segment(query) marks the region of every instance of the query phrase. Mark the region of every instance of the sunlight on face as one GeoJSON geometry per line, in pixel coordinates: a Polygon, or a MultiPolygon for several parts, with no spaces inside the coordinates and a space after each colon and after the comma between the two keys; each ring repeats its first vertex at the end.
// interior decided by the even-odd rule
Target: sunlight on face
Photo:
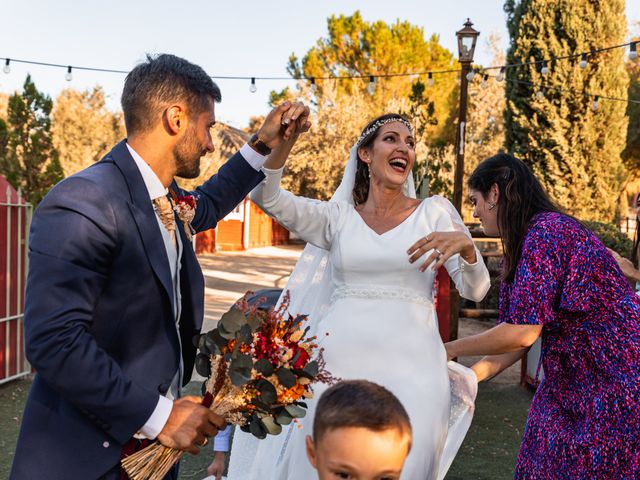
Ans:
{"type": "Polygon", "coordinates": [[[492,237],[498,237],[500,234],[498,226],[498,219],[497,214],[498,210],[497,205],[493,204],[483,197],[482,193],[474,189],[469,189],[469,199],[473,206],[473,217],[480,220],[485,235],[492,237]]]}
{"type": "Polygon", "coordinates": [[[333,480],[337,479],[358,480],[399,480],[404,462],[409,452],[411,439],[409,435],[396,429],[391,429],[378,432],[359,427],[346,427],[331,430],[325,433],[319,442],[314,445],[311,437],[307,437],[307,452],[311,463],[318,471],[319,480],[333,480]]]}
{"type": "Polygon", "coordinates": [[[176,160],[176,175],[185,178],[196,178],[200,172],[200,161],[201,157],[214,150],[211,133],[211,128],[215,123],[215,112],[213,99],[210,99],[208,108],[203,111],[196,114],[189,118],[184,135],[174,148],[174,153],[176,160]]]}
{"type": "Polygon", "coordinates": [[[409,175],[415,162],[415,140],[407,126],[400,122],[391,122],[380,127],[377,137],[369,148],[362,148],[361,157],[370,166],[371,177],[386,186],[402,186],[409,175]]]}

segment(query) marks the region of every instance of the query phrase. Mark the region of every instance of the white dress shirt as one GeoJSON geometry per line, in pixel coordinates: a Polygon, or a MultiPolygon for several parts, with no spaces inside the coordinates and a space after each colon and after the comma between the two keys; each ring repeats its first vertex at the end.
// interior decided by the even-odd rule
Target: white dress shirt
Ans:
{"type": "MultiPolygon", "coordinates": [[[[148,420],[141,428],[138,436],[154,440],[162,430],[170,415],[173,404],[172,398],[179,398],[182,375],[182,359],[180,355],[180,365],[172,384],[166,396],[159,395],[158,403],[148,420]]],[[[169,261],[173,285],[174,300],[174,315],[176,319],[176,328],[180,316],[181,298],[179,286],[180,262],[183,247],[177,229],[176,233],[177,246],[174,246],[173,240],[161,221],[159,215],[157,218],[169,261]]],[[[168,191],[164,186],[156,174],[135,150],[127,143],[127,147],[144,181],[151,203],[155,199],[167,195],[168,191]]],[[[242,157],[256,170],[260,170],[265,162],[266,157],[258,153],[246,144],[239,150],[242,157]]],[[[230,428],[227,428],[216,437],[214,444],[216,451],[228,451],[230,428]]]]}

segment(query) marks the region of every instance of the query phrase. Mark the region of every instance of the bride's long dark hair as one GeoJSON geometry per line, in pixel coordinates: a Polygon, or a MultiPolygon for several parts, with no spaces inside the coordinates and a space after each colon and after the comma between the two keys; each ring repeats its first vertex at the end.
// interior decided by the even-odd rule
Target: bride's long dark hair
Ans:
{"type": "MultiPolygon", "coordinates": [[[[358,152],[357,161],[357,165],[354,186],[352,194],[355,205],[365,203],[368,197],[370,180],[368,164],[361,160],[358,152]]],[[[395,119],[406,121],[409,120],[400,114],[390,113],[379,116],[368,123],[362,131],[361,135],[377,122],[386,120],[395,119]]],[[[357,148],[366,148],[371,146],[379,134],[381,128],[377,128],[361,140],[357,148]]]]}
{"type": "Polygon", "coordinates": [[[481,162],[476,168],[468,180],[469,188],[476,190],[486,199],[491,188],[495,183],[498,187],[499,193],[497,207],[498,227],[502,242],[504,254],[504,265],[502,277],[503,281],[512,282],[514,278],[516,269],[521,256],[522,244],[530,221],[535,214],[542,212],[557,212],[564,213],[550,197],[526,164],[511,155],[504,153],[500,153],[481,162]]]}

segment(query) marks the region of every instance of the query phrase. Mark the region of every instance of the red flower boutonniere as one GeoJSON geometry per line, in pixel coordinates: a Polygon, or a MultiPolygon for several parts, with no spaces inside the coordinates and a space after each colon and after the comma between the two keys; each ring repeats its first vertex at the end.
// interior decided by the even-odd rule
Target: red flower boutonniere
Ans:
{"type": "Polygon", "coordinates": [[[196,233],[191,224],[195,214],[197,203],[197,198],[193,195],[178,196],[172,189],[169,190],[173,203],[173,207],[180,221],[182,222],[187,238],[191,241],[193,234],[196,233]]]}

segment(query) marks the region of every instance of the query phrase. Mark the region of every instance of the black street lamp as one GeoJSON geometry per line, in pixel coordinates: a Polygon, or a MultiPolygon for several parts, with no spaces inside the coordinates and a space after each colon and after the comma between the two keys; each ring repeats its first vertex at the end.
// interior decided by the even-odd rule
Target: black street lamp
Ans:
{"type": "Polygon", "coordinates": [[[464,173],[464,160],[465,134],[467,107],[469,72],[470,74],[477,38],[481,33],[472,28],[473,24],[468,18],[463,28],[456,33],[458,40],[459,61],[461,66],[460,102],[458,128],[457,129],[455,147],[456,161],[454,181],[453,200],[453,204],[458,211],[462,216],[462,184],[464,173]]]}
{"type": "MultiPolygon", "coordinates": [[[[464,156],[468,90],[468,82],[474,75],[470,75],[477,38],[481,33],[472,28],[472,23],[468,18],[463,28],[456,33],[458,39],[459,61],[461,65],[460,102],[458,127],[456,132],[455,151],[456,159],[453,194],[453,204],[462,217],[462,185],[464,173],[464,156]]],[[[449,289],[449,325],[444,329],[448,341],[457,339],[458,335],[459,305],[459,294],[455,287],[454,283],[450,280],[449,289]]]]}

